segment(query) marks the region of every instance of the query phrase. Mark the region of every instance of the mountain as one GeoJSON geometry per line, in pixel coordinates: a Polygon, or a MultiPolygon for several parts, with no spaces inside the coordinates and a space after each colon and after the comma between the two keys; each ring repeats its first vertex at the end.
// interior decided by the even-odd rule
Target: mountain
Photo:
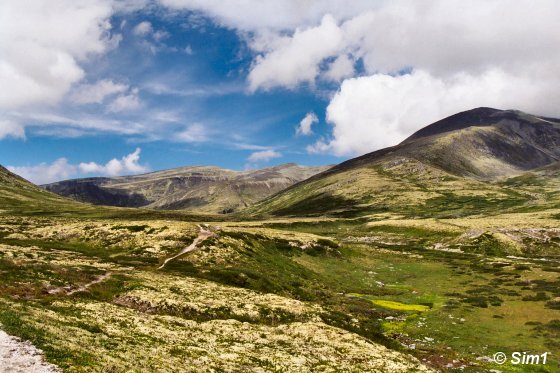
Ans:
{"type": "Polygon", "coordinates": [[[520,174],[525,171],[548,165],[560,160],[560,119],[546,118],[511,110],[500,110],[488,108],[479,108],[473,110],[462,112],[434,123],[420,130],[400,144],[399,152],[429,163],[455,174],[486,179],[492,179],[520,174]],[[425,148],[425,151],[418,151],[418,148],[425,148]]]}
{"type": "Polygon", "coordinates": [[[12,172],[0,165],[0,213],[6,211],[13,211],[31,213],[41,211],[50,211],[55,210],[60,211],[69,209],[73,210],[80,207],[78,203],[61,197],[42,189],[12,172]]]}
{"type": "Polygon", "coordinates": [[[498,182],[527,173],[532,170],[541,170],[539,174],[554,173],[554,166],[560,159],[560,120],[532,115],[518,111],[487,108],[478,108],[456,114],[424,127],[398,145],[380,150],[349,160],[292,187],[260,203],[252,209],[253,213],[280,215],[315,215],[327,213],[342,214],[377,213],[390,210],[407,214],[414,211],[425,216],[437,216],[455,211],[458,215],[485,209],[502,208],[524,204],[530,196],[512,188],[506,188],[498,182]],[[547,172],[547,165],[553,168],[547,172]]]}
{"type": "Polygon", "coordinates": [[[294,184],[328,169],[328,167],[309,167],[292,164],[285,164],[274,167],[241,172],[213,167],[198,166],[177,168],[140,175],[109,178],[89,178],[63,181],[42,186],[47,190],[76,200],[95,204],[126,207],[143,207],[159,209],[186,209],[208,212],[229,213],[253,204],[294,184]]]}

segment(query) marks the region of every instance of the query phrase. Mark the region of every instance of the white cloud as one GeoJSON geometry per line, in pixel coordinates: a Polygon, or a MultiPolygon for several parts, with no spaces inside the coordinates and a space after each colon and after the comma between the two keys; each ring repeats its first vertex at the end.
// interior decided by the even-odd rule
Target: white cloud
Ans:
{"type": "Polygon", "coordinates": [[[104,132],[125,135],[132,135],[145,134],[153,130],[153,122],[148,125],[131,121],[127,121],[115,119],[111,119],[99,118],[97,115],[93,116],[84,115],[72,116],[65,116],[47,113],[36,113],[17,113],[16,118],[20,121],[32,122],[29,126],[35,130],[38,128],[46,135],[52,130],[53,136],[60,130],[66,131],[70,130],[81,131],[85,133],[104,132]]]}
{"type": "Polygon", "coordinates": [[[337,82],[345,78],[353,76],[355,72],[354,64],[354,60],[345,54],[338,57],[331,63],[329,65],[327,69],[322,76],[325,80],[328,80],[337,82]]]}
{"type": "Polygon", "coordinates": [[[184,130],[178,133],[175,137],[177,141],[189,143],[203,142],[208,139],[207,129],[203,125],[198,123],[195,123],[190,125],[184,130]]]}
{"type": "Polygon", "coordinates": [[[19,108],[26,105],[55,103],[67,93],[72,85],[82,79],[84,72],[78,64],[93,53],[102,53],[107,50],[110,44],[109,34],[110,26],[108,19],[112,12],[111,2],[107,0],[53,0],[46,3],[41,0],[30,0],[26,1],[0,1],[0,13],[2,17],[0,24],[0,109],[19,108]]]}
{"type": "MultiPolygon", "coordinates": [[[[153,0],[118,0],[113,3],[113,7],[116,12],[125,13],[129,13],[133,12],[138,11],[150,5],[153,0]]],[[[121,26],[122,28],[122,21],[121,26]]]]}
{"type": "Polygon", "coordinates": [[[86,175],[89,174],[96,174],[106,176],[115,176],[119,175],[144,173],[149,171],[149,167],[139,163],[141,149],[137,148],[134,152],[127,155],[119,159],[114,158],[104,165],[101,165],[94,162],[82,163],[76,165],[69,163],[66,158],[60,158],[56,160],[51,164],[43,163],[33,166],[17,166],[19,167],[7,166],[9,170],[36,184],[45,184],[86,175]]]}
{"type": "Polygon", "coordinates": [[[235,133],[231,135],[231,139],[236,141],[232,144],[230,144],[234,149],[245,150],[268,150],[269,148],[270,147],[249,143],[247,143],[245,138],[242,136],[235,133]]]}
{"type": "Polygon", "coordinates": [[[267,2],[253,0],[224,2],[216,0],[159,0],[170,8],[202,11],[220,23],[240,30],[247,38],[252,49],[260,54],[256,59],[249,78],[250,87],[254,89],[278,86],[291,88],[301,82],[313,81],[317,76],[317,70],[323,69],[325,78],[332,78],[326,72],[331,69],[333,75],[341,75],[350,71],[349,61],[339,57],[349,54],[362,59],[367,73],[390,73],[411,67],[425,70],[436,75],[464,71],[472,73],[494,67],[523,68],[532,69],[536,66],[527,66],[527,62],[543,62],[553,67],[559,64],[549,63],[560,58],[559,44],[560,37],[556,31],[560,3],[554,0],[520,0],[513,3],[507,0],[473,0],[467,4],[460,0],[433,0],[426,3],[413,0],[387,1],[364,1],[342,2],[334,0],[323,0],[267,2]],[[334,65],[324,66],[325,58],[336,58],[334,65]],[[274,76],[273,71],[280,72],[280,77],[274,76]],[[293,71],[300,67],[302,71],[293,71]]]}
{"type": "MultiPolygon", "coordinates": [[[[0,1],[0,110],[6,115],[11,115],[12,111],[23,110],[27,111],[35,107],[43,107],[56,104],[70,91],[71,87],[84,77],[85,73],[80,65],[93,55],[103,53],[117,45],[119,40],[119,35],[111,36],[109,19],[114,10],[112,0],[52,0],[47,2],[40,0],[29,0],[25,1],[0,1]]],[[[24,123],[13,120],[0,122],[0,137],[10,134],[19,137],[24,137],[24,123]]]]}
{"type": "Polygon", "coordinates": [[[6,137],[21,138],[25,138],[25,132],[24,128],[21,124],[16,121],[8,119],[0,119],[0,140],[6,137]]]}
{"type": "Polygon", "coordinates": [[[164,30],[155,30],[152,24],[148,21],[142,21],[135,26],[132,30],[132,34],[142,38],[142,39],[138,44],[139,46],[153,54],[155,54],[161,51],[170,51],[175,52],[179,50],[175,47],[172,47],[165,44],[164,40],[169,38],[171,35],[170,33],[164,30]]]}
{"type": "Polygon", "coordinates": [[[104,165],[101,165],[94,162],[84,163],[80,163],[78,167],[81,173],[85,174],[89,173],[93,173],[111,176],[115,176],[127,174],[135,174],[148,172],[149,168],[147,166],[139,164],[141,149],[137,148],[134,152],[123,157],[120,160],[115,158],[112,159],[104,165]]]}
{"type": "Polygon", "coordinates": [[[71,101],[81,104],[97,103],[98,104],[102,103],[106,97],[119,93],[125,92],[129,89],[128,85],[113,82],[112,80],[104,79],[92,84],[84,84],[80,85],[76,88],[71,96],[71,101]]]}
{"type": "Polygon", "coordinates": [[[111,102],[108,106],[108,110],[111,112],[115,112],[132,111],[137,109],[141,107],[141,103],[138,94],[139,93],[138,89],[134,89],[129,93],[120,95],[111,102]]]}
{"type": "MultiPolygon", "coordinates": [[[[256,55],[248,75],[247,84],[251,91],[281,87],[292,89],[304,84],[312,86],[318,81],[336,82],[346,79],[329,105],[327,116],[332,126],[332,134],[308,149],[312,151],[325,151],[342,155],[362,153],[397,142],[419,127],[448,114],[475,106],[495,106],[501,108],[516,108],[539,114],[560,116],[560,108],[554,104],[560,96],[560,35],[557,31],[557,16],[560,12],[560,2],[553,0],[473,0],[387,1],[357,0],[350,2],[335,0],[236,1],[206,0],[158,0],[170,8],[204,13],[219,24],[237,31],[256,55]],[[404,77],[397,76],[403,71],[413,71],[404,77]]],[[[83,64],[94,54],[104,53],[118,42],[118,36],[110,36],[109,18],[113,12],[139,8],[148,4],[149,0],[50,0],[47,6],[42,0],[0,1],[0,111],[4,112],[0,125],[0,137],[25,135],[17,113],[32,113],[28,107],[57,104],[84,77],[83,64]]],[[[90,100],[105,102],[112,95],[107,111],[126,112],[142,106],[137,90],[126,90],[105,94],[116,87],[92,88],[90,100]]],[[[151,124],[113,122],[89,119],[85,125],[76,117],[67,126],[123,133],[152,133],[151,124]]],[[[152,35],[147,45],[153,52],[165,46],[155,40],[165,38],[165,31],[160,34],[147,22],[138,32],[152,35]]],[[[195,141],[208,135],[195,128],[182,131],[183,141],[195,141]]],[[[204,87],[173,94],[192,95],[214,94],[212,89],[204,87]]],[[[88,101],[83,94],[81,102],[88,101]]]]}
{"type": "Polygon", "coordinates": [[[174,9],[188,9],[203,12],[225,26],[237,29],[247,39],[248,45],[257,55],[247,78],[250,91],[280,87],[292,89],[306,83],[312,86],[317,80],[338,81],[348,77],[330,103],[327,114],[333,130],[329,140],[323,140],[310,147],[309,151],[326,151],[341,155],[359,154],[397,143],[420,127],[456,111],[481,106],[519,109],[543,115],[560,116],[560,109],[555,98],[560,97],[560,34],[557,30],[560,2],[553,0],[474,0],[467,2],[460,0],[434,0],[422,2],[414,0],[384,1],[354,1],[350,2],[313,0],[303,1],[291,0],[271,2],[251,1],[224,2],[216,0],[159,0],[174,9]],[[355,80],[354,62],[363,67],[355,80]],[[401,77],[402,71],[413,71],[401,77]]]}
{"type": "Polygon", "coordinates": [[[296,135],[306,135],[304,136],[310,135],[314,132],[312,130],[312,126],[314,123],[318,123],[318,118],[314,112],[310,112],[306,114],[306,115],[300,122],[299,126],[296,129],[296,135]]]}
{"type": "Polygon", "coordinates": [[[542,92],[530,78],[509,75],[501,70],[492,70],[479,75],[461,73],[444,78],[438,78],[424,71],[416,70],[410,74],[395,76],[381,74],[345,80],[340,90],[331,101],[327,109],[327,120],[333,125],[332,140],[328,142],[320,141],[307,149],[311,152],[332,152],[337,155],[354,155],[361,154],[384,147],[395,145],[417,130],[448,115],[480,106],[489,106],[504,109],[516,108],[528,111],[534,110],[537,106],[528,103],[540,102],[539,112],[550,112],[556,110],[555,104],[549,98],[547,92],[542,92]]]}
{"type": "Polygon", "coordinates": [[[319,23],[325,14],[335,14],[341,19],[352,17],[366,10],[379,6],[379,2],[375,2],[371,0],[355,0],[351,1],[329,0],[308,0],[304,1],[298,0],[269,1],[255,0],[228,1],[218,0],[160,0],[160,3],[173,9],[182,10],[186,9],[203,12],[213,18],[219,23],[223,25],[245,31],[253,31],[268,29],[275,31],[290,30],[300,27],[306,27],[319,23]]]}
{"type": "Polygon", "coordinates": [[[266,150],[262,151],[258,151],[253,153],[248,157],[248,161],[251,162],[255,163],[262,162],[267,162],[271,160],[271,159],[278,158],[282,156],[282,154],[276,151],[272,150],[266,150]]]}
{"type": "Polygon", "coordinates": [[[342,46],[342,33],[332,16],[326,15],[322,20],[320,26],[304,30],[296,30],[292,37],[283,37],[278,43],[278,47],[264,55],[258,56],[253,65],[248,78],[250,90],[254,91],[260,88],[268,89],[278,85],[289,88],[295,88],[301,83],[306,82],[313,83],[320,72],[319,64],[327,57],[338,53],[342,46]]]}
{"type": "Polygon", "coordinates": [[[66,158],[59,158],[51,164],[44,163],[34,166],[13,167],[11,166],[6,167],[12,172],[36,184],[44,184],[54,182],[59,180],[71,178],[76,174],[76,166],[69,164],[66,158]]]}
{"type": "Polygon", "coordinates": [[[152,24],[148,21],[144,21],[139,23],[134,27],[132,31],[135,35],[140,36],[144,36],[152,33],[153,29],[152,24]]]}
{"type": "Polygon", "coordinates": [[[154,32],[153,37],[156,41],[161,41],[170,37],[171,35],[169,32],[161,30],[157,30],[159,31],[154,32]]]}

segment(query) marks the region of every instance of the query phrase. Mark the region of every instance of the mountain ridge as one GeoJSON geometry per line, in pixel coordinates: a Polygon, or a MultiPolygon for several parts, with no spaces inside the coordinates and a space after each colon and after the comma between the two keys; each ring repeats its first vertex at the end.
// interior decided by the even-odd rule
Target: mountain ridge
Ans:
{"type": "Polygon", "coordinates": [[[327,169],[330,166],[309,167],[288,163],[257,170],[236,171],[212,166],[189,166],[157,171],[139,175],[129,176],[90,178],[67,180],[41,186],[46,190],[84,202],[123,207],[142,207],[160,209],[189,209],[207,212],[229,213],[248,206],[295,183],[327,169]]]}
{"type": "Polygon", "coordinates": [[[494,183],[560,162],[560,120],[541,117],[513,110],[501,110],[482,107],[458,113],[426,126],[397,145],[375,151],[343,162],[323,172],[296,184],[259,203],[251,210],[257,213],[288,214],[324,213],[337,210],[344,211],[345,206],[370,206],[366,209],[378,211],[395,205],[390,199],[404,199],[408,203],[422,203],[439,196],[453,194],[458,190],[464,194],[474,194],[501,195],[505,201],[513,191],[501,189],[494,183]],[[457,184],[457,180],[461,180],[465,187],[457,184]]]}

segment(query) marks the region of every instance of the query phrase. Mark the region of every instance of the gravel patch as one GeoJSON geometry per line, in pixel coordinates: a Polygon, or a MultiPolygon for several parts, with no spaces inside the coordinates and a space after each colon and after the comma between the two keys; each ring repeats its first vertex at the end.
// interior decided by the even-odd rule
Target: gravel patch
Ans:
{"type": "Polygon", "coordinates": [[[0,373],[58,373],[63,371],[58,367],[46,362],[42,351],[38,349],[28,341],[21,341],[19,338],[11,336],[0,330],[0,373]]]}

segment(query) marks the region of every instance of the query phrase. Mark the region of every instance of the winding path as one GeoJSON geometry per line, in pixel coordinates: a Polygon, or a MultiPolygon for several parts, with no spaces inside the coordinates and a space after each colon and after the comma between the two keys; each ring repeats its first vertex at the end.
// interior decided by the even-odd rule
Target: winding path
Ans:
{"type": "Polygon", "coordinates": [[[107,272],[91,282],[74,289],[70,286],[56,288],[49,291],[47,292],[50,294],[56,294],[65,292],[66,294],[64,295],[71,295],[76,293],[85,291],[90,287],[103,281],[109,278],[112,274],[111,272],[107,272]]]}
{"type": "Polygon", "coordinates": [[[189,246],[184,248],[180,252],[175,255],[171,257],[166,259],[163,263],[158,269],[164,268],[167,263],[187,253],[196,249],[198,244],[208,238],[214,235],[214,232],[210,231],[209,226],[198,225],[200,230],[199,234],[189,246]]]}
{"type": "Polygon", "coordinates": [[[111,272],[108,272],[100,276],[95,280],[76,289],[72,290],[67,293],[67,295],[71,295],[78,292],[86,291],[88,288],[109,278],[112,274],[111,272]]]}

